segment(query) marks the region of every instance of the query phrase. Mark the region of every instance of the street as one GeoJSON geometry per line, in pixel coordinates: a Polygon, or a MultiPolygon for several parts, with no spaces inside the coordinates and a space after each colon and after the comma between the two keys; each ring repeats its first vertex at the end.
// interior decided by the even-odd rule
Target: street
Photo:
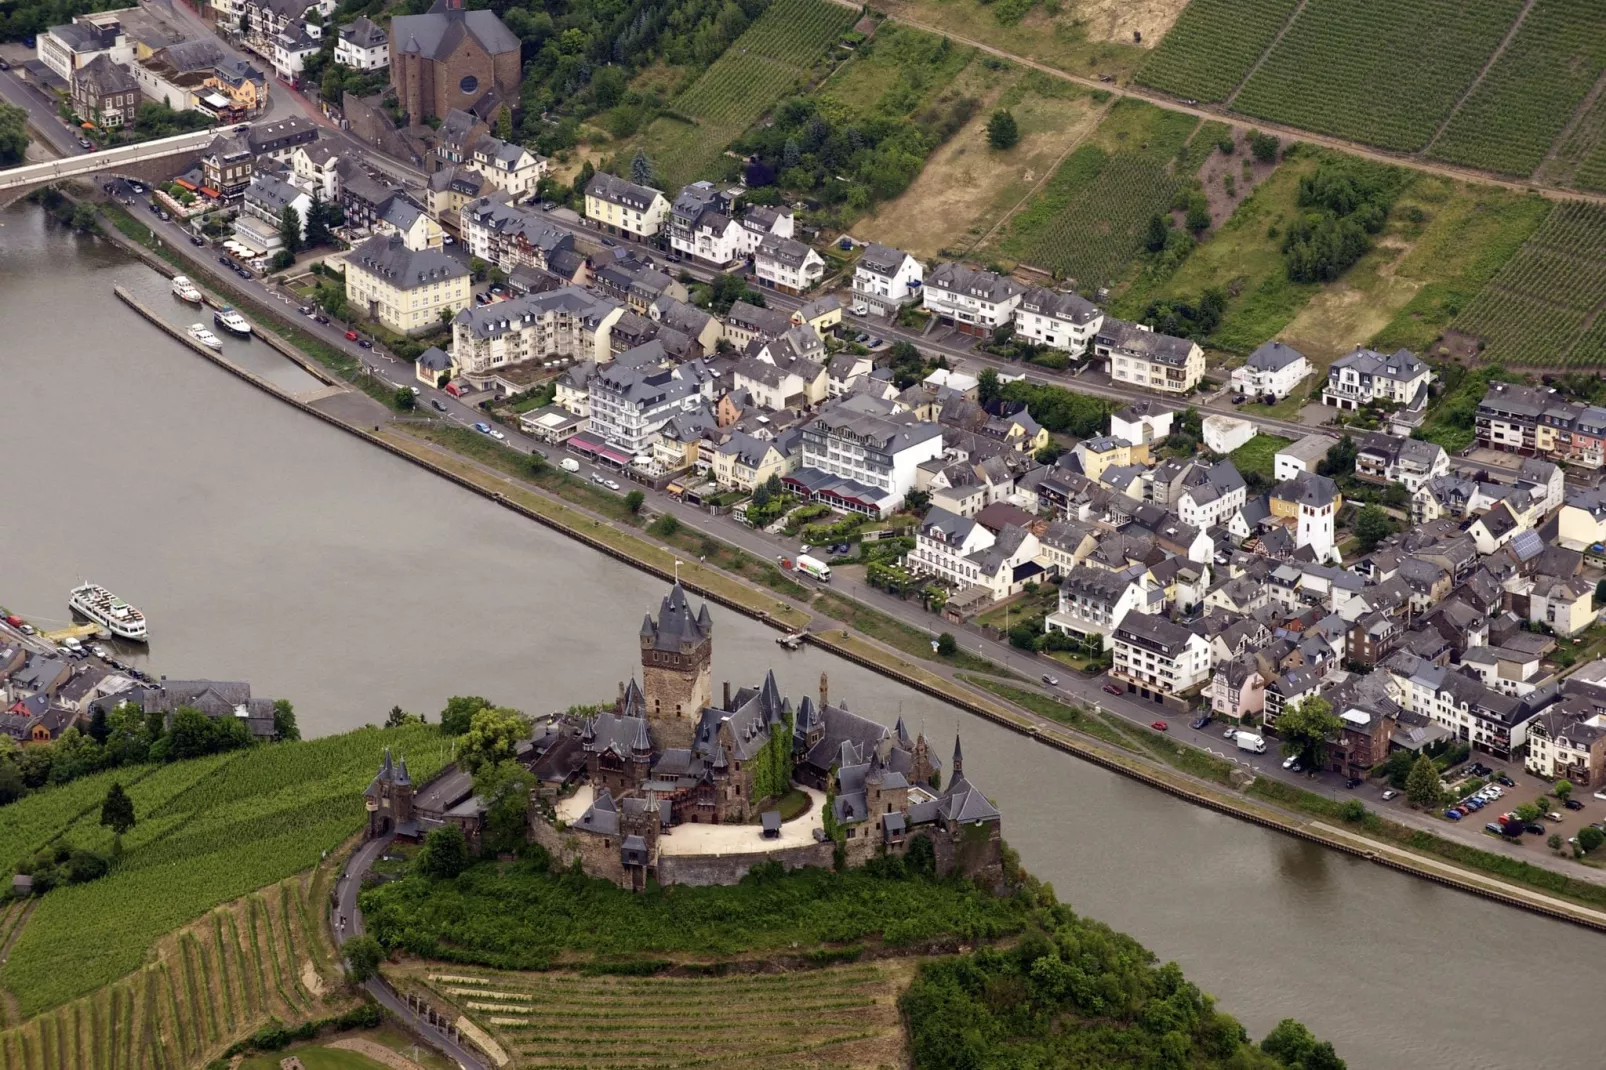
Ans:
{"type": "Polygon", "coordinates": [[[58,155],[79,155],[88,151],[78,144],[79,131],[70,126],[59,117],[55,100],[43,91],[22,81],[14,67],[7,71],[0,71],[0,96],[10,103],[27,110],[29,126],[43,137],[45,144],[58,155]]]}

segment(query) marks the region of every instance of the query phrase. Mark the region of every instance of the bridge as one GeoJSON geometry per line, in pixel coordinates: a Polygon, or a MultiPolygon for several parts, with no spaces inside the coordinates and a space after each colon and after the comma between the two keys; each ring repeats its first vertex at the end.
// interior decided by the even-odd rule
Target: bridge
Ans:
{"type": "Polygon", "coordinates": [[[70,179],[105,173],[139,180],[149,184],[165,182],[197,162],[207,148],[223,131],[216,128],[207,129],[37,164],[31,164],[0,171],[0,209],[41,187],[70,179]]]}

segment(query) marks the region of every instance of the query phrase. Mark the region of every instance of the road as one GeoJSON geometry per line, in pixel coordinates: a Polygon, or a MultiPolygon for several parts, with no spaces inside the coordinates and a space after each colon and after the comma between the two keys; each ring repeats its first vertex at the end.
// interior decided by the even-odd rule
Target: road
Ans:
{"type": "MultiPolygon", "coordinates": [[[[347,940],[364,933],[363,920],[358,904],[358,898],[364,877],[394,839],[390,836],[364,842],[348,862],[336,885],[336,901],[330,921],[337,945],[344,945],[347,940]]],[[[383,1007],[415,1033],[465,1070],[489,1070],[485,1062],[474,1052],[440,1032],[409,1007],[387,982],[377,976],[365,983],[365,988],[383,1007]]]]}
{"type": "Polygon", "coordinates": [[[55,100],[36,87],[24,82],[14,68],[8,71],[0,71],[0,94],[6,101],[27,111],[29,124],[52,150],[63,156],[78,155],[88,151],[77,143],[79,132],[61,119],[58,113],[55,100]]]}

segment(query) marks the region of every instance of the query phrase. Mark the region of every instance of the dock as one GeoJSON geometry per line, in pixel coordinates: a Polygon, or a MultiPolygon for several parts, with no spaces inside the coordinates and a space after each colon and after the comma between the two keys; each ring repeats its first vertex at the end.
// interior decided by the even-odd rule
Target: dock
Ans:
{"type": "Polygon", "coordinates": [[[40,633],[41,638],[54,642],[58,642],[69,638],[82,640],[94,637],[102,630],[99,625],[92,623],[85,623],[47,632],[40,633]]]}

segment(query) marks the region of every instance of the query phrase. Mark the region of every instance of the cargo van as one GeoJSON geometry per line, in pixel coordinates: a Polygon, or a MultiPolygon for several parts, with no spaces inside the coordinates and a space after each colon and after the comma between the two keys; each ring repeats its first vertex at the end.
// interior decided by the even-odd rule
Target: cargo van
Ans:
{"type": "Polygon", "coordinates": [[[1235,733],[1236,746],[1241,750],[1262,754],[1266,753],[1267,748],[1264,740],[1260,735],[1241,730],[1235,733]]]}
{"type": "Polygon", "coordinates": [[[573,473],[580,471],[580,463],[574,458],[570,457],[562,459],[560,466],[564,471],[573,473]]]}

